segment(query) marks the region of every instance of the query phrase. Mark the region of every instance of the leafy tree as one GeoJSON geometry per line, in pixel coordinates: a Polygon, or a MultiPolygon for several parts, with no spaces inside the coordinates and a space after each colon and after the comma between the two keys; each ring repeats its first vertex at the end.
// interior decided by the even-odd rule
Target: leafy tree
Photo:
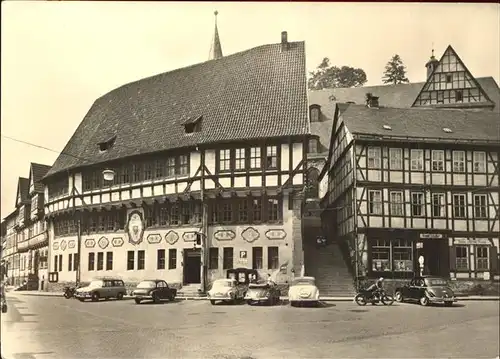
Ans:
{"type": "Polygon", "coordinates": [[[392,84],[409,83],[409,81],[406,75],[406,68],[402,60],[398,54],[395,54],[386,65],[384,74],[382,80],[384,84],[388,84],[388,83],[392,84]]]}
{"type": "Polygon", "coordinates": [[[346,66],[339,67],[330,65],[330,59],[325,57],[315,71],[310,72],[310,77],[308,81],[308,88],[312,90],[318,90],[327,88],[352,87],[356,87],[364,85],[367,81],[367,76],[363,69],[346,66]]]}

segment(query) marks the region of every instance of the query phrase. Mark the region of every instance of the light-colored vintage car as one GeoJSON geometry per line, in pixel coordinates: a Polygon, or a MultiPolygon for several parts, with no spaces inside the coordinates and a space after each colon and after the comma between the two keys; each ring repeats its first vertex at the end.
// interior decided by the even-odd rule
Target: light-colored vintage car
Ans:
{"type": "Polygon", "coordinates": [[[220,301],[232,304],[239,300],[243,300],[244,299],[247,286],[241,284],[235,279],[218,279],[213,282],[211,289],[207,293],[208,298],[213,306],[217,301],[220,301]]]}
{"type": "Polygon", "coordinates": [[[315,277],[297,277],[299,278],[294,278],[289,288],[288,295],[289,301],[291,306],[295,306],[299,304],[304,303],[319,304],[319,291],[315,284],[315,277]]]}

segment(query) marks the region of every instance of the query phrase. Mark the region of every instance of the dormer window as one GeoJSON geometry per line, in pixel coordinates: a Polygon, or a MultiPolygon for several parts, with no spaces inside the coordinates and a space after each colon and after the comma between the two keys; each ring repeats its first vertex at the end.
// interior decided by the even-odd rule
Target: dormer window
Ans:
{"type": "Polygon", "coordinates": [[[318,152],[318,140],[315,138],[311,138],[309,139],[308,148],[308,153],[313,154],[318,152]]]}
{"type": "Polygon", "coordinates": [[[109,139],[103,142],[98,143],[100,153],[101,152],[105,152],[109,150],[114,144],[116,139],[116,136],[114,136],[109,139]]]}
{"type": "Polygon", "coordinates": [[[311,105],[310,108],[310,122],[319,122],[320,120],[320,106],[318,105],[311,105]]]}
{"type": "Polygon", "coordinates": [[[187,134],[196,132],[200,132],[201,130],[202,116],[198,116],[200,117],[196,117],[188,118],[188,120],[184,122],[185,133],[187,134]]]}

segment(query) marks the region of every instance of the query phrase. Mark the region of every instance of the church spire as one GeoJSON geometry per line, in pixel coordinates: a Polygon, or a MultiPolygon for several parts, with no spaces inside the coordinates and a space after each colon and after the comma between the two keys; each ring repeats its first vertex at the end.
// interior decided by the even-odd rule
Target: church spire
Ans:
{"type": "Polygon", "coordinates": [[[214,11],[215,19],[215,29],[213,41],[210,51],[209,60],[219,59],[223,57],[221,44],[218,32],[217,23],[217,19],[218,11],[214,11]]]}
{"type": "Polygon", "coordinates": [[[439,65],[439,61],[435,58],[434,53],[434,45],[433,43],[432,50],[432,54],[429,60],[425,65],[427,69],[427,78],[429,78],[434,71],[437,66],[439,65]]]}

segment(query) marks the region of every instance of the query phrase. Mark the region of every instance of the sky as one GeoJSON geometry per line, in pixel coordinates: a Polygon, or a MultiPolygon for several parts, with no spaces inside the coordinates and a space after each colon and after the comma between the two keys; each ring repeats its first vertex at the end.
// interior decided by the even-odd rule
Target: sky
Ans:
{"type": "Polygon", "coordinates": [[[91,2],[1,1],[1,131],[3,135],[52,149],[52,152],[1,137],[1,219],[14,210],[18,177],[28,177],[30,162],[52,165],[94,101],[107,92],[128,82],[208,60],[214,25],[214,10],[219,11],[218,28],[224,56],[265,44],[280,42],[281,31],[287,31],[289,41],[306,41],[306,66],[310,72],[327,56],[335,66],[347,65],[364,69],[368,78],[367,85],[379,85],[385,65],[394,54],[399,54],[407,67],[407,76],[411,82],[425,81],[425,66],[433,46],[439,58],[450,43],[475,77],[491,76],[500,84],[500,8],[499,4],[417,3],[305,3],[127,2],[91,2]]]}

